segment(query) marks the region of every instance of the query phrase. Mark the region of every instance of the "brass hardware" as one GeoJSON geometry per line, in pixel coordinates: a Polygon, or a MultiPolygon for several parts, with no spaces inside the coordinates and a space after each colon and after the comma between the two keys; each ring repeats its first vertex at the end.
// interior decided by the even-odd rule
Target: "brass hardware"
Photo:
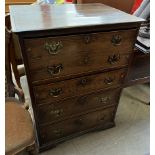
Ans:
{"type": "Polygon", "coordinates": [[[51,75],[55,75],[60,73],[63,68],[63,65],[62,64],[58,64],[58,65],[49,66],[48,65],[47,70],[51,75]]]}
{"type": "Polygon", "coordinates": [[[59,53],[61,51],[59,50],[63,48],[63,45],[61,41],[55,42],[57,41],[52,41],[51,43],[47,42],[46,42],[44,46],[45,50],[47,50],[50,55],[55,55],[59,53]]]}
{"type": "Polygon", "coordinates": [[[60,110],[52,110],[51,109],[50,114],[57,116],[55,117],[60,117],[63,112],[63,109],[58,109],[60,110]]]}
{"type": "Polygon", "coordinates": [[[58,97],[62,92],[62,88],[53,88],[49,90],[49,92],[50,96],[54,97],[58,97]]]}
{"type": "Polygon", "coordinates": [[[100,100],[101,103],[105,103],[109,102],[110,98],[111,97],[104,97],[100,98],[100,100]]]}
{"type": "Polygon", "coordinates": [[[118,62],[120,59],[120,55],[118,53],[117,55],[115,54],[113,55],[108,57],[108,61],[110,64],[114,64],[118,62]]]}
{"type": "Polygon", "coordinates": [[[116,34],[118,35],[113,35],[112,39],[111,40],[112,44],[115,46],[120,45],[122,40],[122,39],[121,35],[116,34]]]}
{"type": "Polygon", "coordinates": [[[90,35],[86,35],[84,38],[86,44],[90,43],[91,42],[91,38],[90,35]]]}
{"type": "Polygon", "coordinates": [[[81,79],[79,82],[79,84],[83,86],[87,85],[88,81],[88,79],[84,78],[86,79],[81,79]]]}
{"type": "Polygon", "coordinates": [[[115,78],[109,77],[107,78],[105,78],[104,83],[108,85],[111,85],[114,81],[115,78]]]}

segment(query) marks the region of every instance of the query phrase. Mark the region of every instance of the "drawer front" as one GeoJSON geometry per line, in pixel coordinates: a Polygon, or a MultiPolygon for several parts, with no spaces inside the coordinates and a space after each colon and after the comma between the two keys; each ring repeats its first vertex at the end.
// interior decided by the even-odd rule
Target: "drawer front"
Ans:
{"type": "Polygon", "coordinates": [[[74,99],[63,100],[65,101],[56,102],[49,104],[42,105],[38,106],[37,115],[40,124],[44,124],[48,123],[62,119],[65,119],[65,117],[78,114],[87,111],[92,110],[99,107],[103,107],[115,104],[119,103],[118,102],[118,98],[120,93],[120,89],[115,89],[117,90],[102,91],[98,93],[95,93],[83,96],[72,98],[74,99]]]}
{"type": "Polygon", "coordinates": [[[129,61],[130,55],[131,54],[124,54],[120,55],[120,53],[109,53],[108,55],[104,55],[101,51],[99,54],[95,53],[91,52],[93,53],[88,54],[84,52],[81,52],[79,55],[75,56],[72,59],[72,56],[68,56],[69,59],[65,58],[61,59],[50,60],[50,58],[48,58],[41,62],[35,62],[30,65],[30,66],[32,81],[40,81],[46,79],[52,79],[57,78],[62,79],[65,77],[75,75],[79,75],[85,73],[85,74],[89,72],[98,71],[103,70],[108,68],[108,69],[112,68],[121,67],[127,66],[129,61]]]}
{"type": "Polygon", "coordinates": [[[125,30],[106,32],[94,33],[88,34],[61,36],[54,37],[38,38],[34,38],[26,39],[24,40],[27,53],[30,58],[36,60],[43,56],[49,57],[50,55],[51,59],[55,59],[55,57],[62,58],[67,55],[70,54],[74,54],[87,49],[94,51],[103,51],[108,53],[111,52],[115,51],[119,51],[123,53],[131,52],[133,48],[135,39],[137,35],[137,29],[134,29],[130,30],[125,30]]]}
{"type": "Polygon", "coordinates": [[[102,73],[83,77],[65,81],[57,82],[45,85],[34,86],[33,89],[35,94],[36,102],[39,104],[41,104],[45,102],[53,102],[57,101],[70,97],[82,95],[101,90],[108,88],[112,88],[115,87],[120,86],[120,85],[124,79],[124,77],[126,74],[126,69],[122,69],[118,70],[102,73]]]}
{"type": "Polygon", "coordinates": [[[90,113],[86,114],[87,115],[82,115],[71,119],[56,123],[46,126],[42,126],[40,127],[40,131],[41,139],[42,143],[47,143],[53,141],[70,136],[73,134],[89,129],[93,128],[94,127],[100,126],[110,122],[113,122],[115,111],[115,107],[111,107],[111,108],[106,109],[90,113]]]}
{"type": "Polygon", "coordinates": [[[37,81],[50,78],[60,77],[92,71],[99,70],[127,65],[128,63],[128,57],[127,53],[131,52],[133,47],[136,35],[137,30],[133,29],[134,30],[126,30],[109,32],[95,33],[91,34],[67,36],[51,37],[47,38],[29,39],[24,39],[29,64],[32,75],[32,81],[37,81]]]}

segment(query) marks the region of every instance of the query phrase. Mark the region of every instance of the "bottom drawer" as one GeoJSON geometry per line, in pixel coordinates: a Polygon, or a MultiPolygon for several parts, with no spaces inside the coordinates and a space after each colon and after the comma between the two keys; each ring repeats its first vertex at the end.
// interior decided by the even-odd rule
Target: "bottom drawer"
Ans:
{"type": "Polygon", "coordinates": [[[68,137],[66,136],[70,136],[73,134],[90,129],[95,127],[100,126],[113,121],[115,114],[116,106],[114,106],[107,109],[104,109],[86,114],[64,121],[56,123],[54,123],[48,126],[41,126],[40,129],[41,140],[42,144],[41,145],[46,143],[53,142],[57,140],[62,141],[60,140],[68,137]]]}

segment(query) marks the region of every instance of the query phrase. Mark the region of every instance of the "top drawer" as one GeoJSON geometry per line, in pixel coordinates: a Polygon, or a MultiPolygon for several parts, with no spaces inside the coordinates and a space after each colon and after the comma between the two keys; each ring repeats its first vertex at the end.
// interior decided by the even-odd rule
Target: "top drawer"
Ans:
{"type": "Polygon", "coordinates": [[[117,51],[121,53],[127,53],[132,51],[137,34],[137,29],[132,29],[130,30],[125,30],[115,31],[105,32],[86,34],[73,35],[63,36],[50,37],[40,38],[36,38],[26,39],[24,40],[25,44],[26,50],[30,59],[38,59],[43,56],[47,56],[47,57],[51,56],[61,55],[61,57],[69,53],[71,57],[75,55],[73,54],[80,51],[98,51],[106,53],[117,51]]]}

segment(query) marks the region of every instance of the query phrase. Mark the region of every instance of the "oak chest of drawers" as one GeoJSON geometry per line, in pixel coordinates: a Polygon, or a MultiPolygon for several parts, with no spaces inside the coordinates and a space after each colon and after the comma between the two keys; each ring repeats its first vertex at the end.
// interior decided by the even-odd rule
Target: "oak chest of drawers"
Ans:
{"type": "Polygon", "coordinates": [[[38,145],[40,151],[44,150],[73,137],[92,131],[109,128],[115,125],[114,121],[123,82],[126,76],[138,30],[141,23],[142,19],[130,15],[118,10],[102,4],[90,4],[76,5],[71,4],[67,5],[61,5],[57,6],[53,5],[15,6],[10,6],[12,29],[14,33],[18,38],[25,66],[34,116],[38,145]]]}

